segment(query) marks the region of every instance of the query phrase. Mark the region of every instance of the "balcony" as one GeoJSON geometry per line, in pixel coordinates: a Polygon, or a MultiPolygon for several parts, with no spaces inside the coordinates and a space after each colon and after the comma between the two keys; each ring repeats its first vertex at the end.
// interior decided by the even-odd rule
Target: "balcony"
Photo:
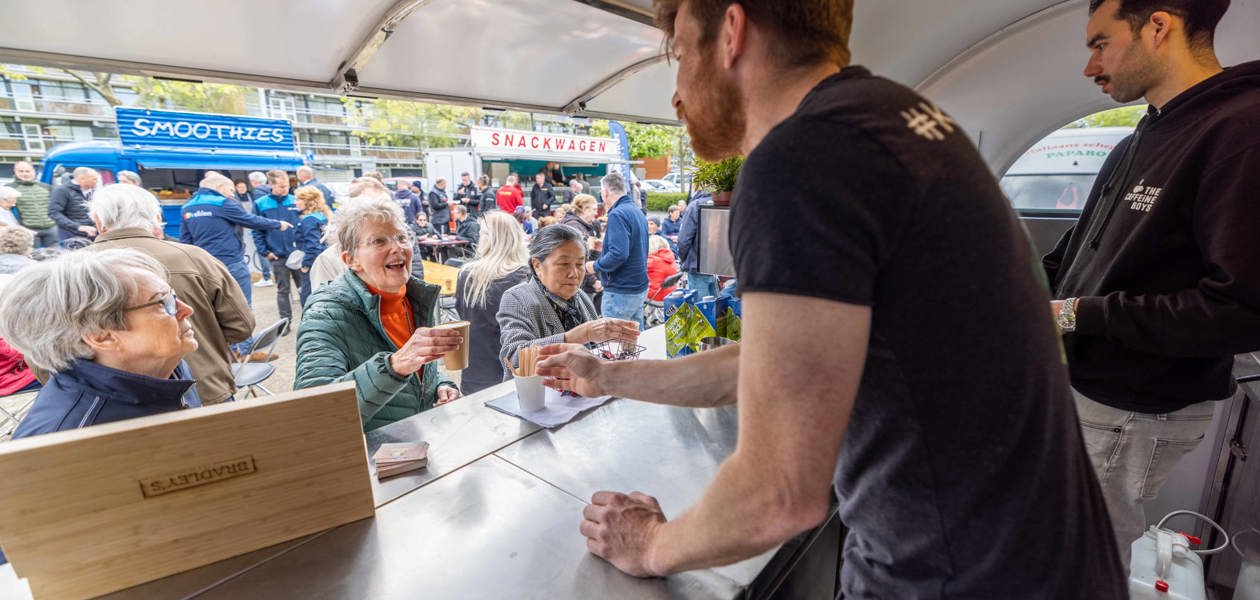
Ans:
{"type": "Polygon", "coordinates": [[[107,104],[37,97],[20,101],[12,97],[0,97],[0,110],[31,114],[37,114],[41,117],[55,118],[62,117],[84,117],[94,119],[113,119],[114,115],[113,107],[107,104]]]}
{"type": "Polygon", "coordinates": [[[72,137],[43,135],[38,138],[26,138],[14,135],[0,134],[0,155],[42,156],[49,150],[61,145],[73,142],[94,141],[117,142],[117,138],[101,138],[77,139],[72,137]],[[43,141],[43,150],[38,149],[38,144],[32,144],[35,140],[43,141]]]}

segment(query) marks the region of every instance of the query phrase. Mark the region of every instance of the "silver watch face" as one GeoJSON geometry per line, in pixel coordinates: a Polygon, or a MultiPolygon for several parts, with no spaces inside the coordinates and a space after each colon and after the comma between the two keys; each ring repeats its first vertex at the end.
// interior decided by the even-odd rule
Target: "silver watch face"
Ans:
{"type": "Polygon", "coordinates": [[[1074,331],[1076,323],[1076,318],[1074,312],[1070,312],[1070,305],[1065,304],[1056,317],[1056,322],[1059,328],[1064,331],[1074,331]]]}

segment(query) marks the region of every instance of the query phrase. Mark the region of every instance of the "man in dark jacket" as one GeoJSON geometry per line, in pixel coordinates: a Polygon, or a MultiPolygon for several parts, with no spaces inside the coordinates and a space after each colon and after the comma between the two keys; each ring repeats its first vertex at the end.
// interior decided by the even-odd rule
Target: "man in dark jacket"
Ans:
{"type": "Polygon", "coordinates": [[[457,240],[469,242],[467,246],[456,246],[452,248],[452,254],[456,256],[474,256],[479,240],[479,225],[476,219],[470,217],[469,210],[461,205],[455,205],[452,210],[457,226],[455,235],[457,240]]]}
{"type": "Polygon", "coordinates": [[[280,230],[254,230],[253,235],[257,251],[269,262],[275,278],[279,317],[292,320],[291,289],[300,289],[306,276],[300,269],[290,269],[286,264],[289,254],[296,250],[296,232],[292,230],[300,221],[300,214],[293,197],[289,192],[289,180],[286,172],[278,170],[268,171],[268,181],[271,188],[271,193],[255,202],[255,214],[261,217],[287,223],[291,226],[280,230]]]}
{"type": "Polygon", "coordinates": [[[648,243],[646,219],[629,195],[628,186],[619,171],[613,171],[601,180],[601,193],[607,216],[607,226],[603,240],[603,248],[599,259],[586,262],[586,272],[600,275],[604,290],[600,311],[603,316],[633,321],[642,325],[644,305],[648,288],[647,265],[648,243]]]}
{"type": "Polygon", "coordinates": [[[425,214],[427,218],[428,213],[420,197],[413,191],[414,187],[396,190],[393,194],[393,197],[404,210],[405,217],[408,223],[414,223],[418,214],[425,214]]]}
{"type": "Polygon", "coordinates": [[[482,193],[472,180],[468,171],[461,173],[461,183],[456,189],[453,199],[459,204],[464,205],[468,210],[468,214],[475,219],[481,212],[482,193]]]}
{"type": "Polygon", "coordinates": [[[20,224],[31,230],[35,237],[36,246],[42,248],[53,248],[58,244],[57,225],[48,215],[51,190],[49,185],[38,181],[37,174],[33,164],[27,161],[18,161],[14,166],[14,181],[8,185],[21,194],[17,202],[18,217],[20,224]]]}
{"type": "MultiPolygon", "coordinates": [[[[267,182],[267,175],[261,171],[252,171],[248,176],[250,187],[249,193],[250,201],[240,203],[246,212],[252,214],[254,213],[254,204],[258,199],[270,194],[271,189],[267,182]]],[[[270,287],[275,285],[273,281],[269,261],[257,259],[256,264],[262,274],[262,279],[253,285],[259,287],[270,287]]],[[[238,227],[238,233],[242,235],[243,243],[248,243],[252,248],[252,237],[246,242],[243,233],[243,228],[238,227]]]]}
{"type": "Polygon", "coordinates": [[[88,202],[100,180],[99,174],[93,169],[86,167],[78,167],[73,172],[73,181],[55,188],[52,192],[48,208],[48,217],[57,223],[59,240],[63,247],[72,249],[87,245],[98,234],[88,214],[88,202]]]}
{"type": "Polygon", "coordinates": [[[550,215],[551,204],[555,203],[555,195],[552,185],[547,181],[548,175],[544,172],[540,172],[535,175],[535,183],[530,192],[531,206],[534,218],[538,219],[550,215]]]}
{"type": "MultiPolygon", "coordinates": [[[[196,245],[224,263],[241,288],[248,303],[252,303],[252,288],[249,268],[245,261],[243,243],[236,229],[238,225],[252,229],[272,230],[291,228],[291,223],[264,218],[246,212],[234,198],[234,186],[231,180],[219,174],[210,174],[200,182],[201,187],[189,202],[181,208],[182,220],[180,242],[196,245]]],[[[242,353],[249,344],[248,340],[234,346],[234,350],[242,353]]]]}
{"type": "Polygon", "coordinates": [[[677,255],[682,271],[686,273],[688,289],[697,290],[699,297],[712,296],[716,297],[719,291],[716,276],[698,272],[699,216],[701,206],[712,204],[712,195],[707,192],[695,194],[680,220],[677,247],[677,255]]]}
{"type": "Polygon", "coordinates": [[[336,197],[332,189],[328,187],[314,177],[314,171],[311,167],[303,165],[297,168],[296,173],[296,177],[298,181],[298,188],[309,186],[313,186],[323,194],[326,205],[331,208],[336,201],[336,197]]]}
{"type": "Polygon", "coordinates": [[[445,178],[439,178],[435,182],[427,197],[428,202],[431,213],[431,221],[433,225],[440,233],[445,234],[451,233],[450,223],[451,215],[446,189],[446,182],[445,178]]]}
{"type": "Polygon", "coordinates": [[[1222,69],[1212,48],[1213,32],[1229,5],[1227,1],[1183,3],[1093,0],[1086,35],[1091,54],[1084,73],[1117,101],[1127,103],[1144,97],[1149,105],[1146,117],[1105,161],[1079,221],[1042,260],[1055,294],[1050,308],[1063,334],[1085,442],[1104,491],[1123,560],[1128,563],[1130,544],[1147,528],[1142,503],[1155,496],[1180,458],[1197,446],[1209,428],[1216,402],[1234,395],[1233,354],[1260,349],[1260,243],[1249,224],[1260,223],[1260,204],[1254,200],[1260,177],[1260,61],[1222,69]]]}

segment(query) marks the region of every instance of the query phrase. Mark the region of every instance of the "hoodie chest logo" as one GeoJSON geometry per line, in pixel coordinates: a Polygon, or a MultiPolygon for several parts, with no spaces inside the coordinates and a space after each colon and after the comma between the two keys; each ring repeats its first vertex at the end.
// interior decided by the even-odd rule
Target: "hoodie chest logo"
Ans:
{"type": "Polygon", "coordinates": [[[1128,205],[1129,210],[1137,212],[1150,212],[1158,200],[1163,191],[1163,187],[1150,186],[1144,185],[1144,180],[1140,180],[1136,186],[1125,195],[1123,202],[1128,205]]]}

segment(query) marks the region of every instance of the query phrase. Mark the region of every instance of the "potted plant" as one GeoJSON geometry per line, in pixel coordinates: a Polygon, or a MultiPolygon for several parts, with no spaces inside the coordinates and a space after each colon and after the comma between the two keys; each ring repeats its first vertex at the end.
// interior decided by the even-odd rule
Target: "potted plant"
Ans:
{"type": "Polygon", "coordinates": [[[693,173],[693,183],[699,189],[712,192],[714,206],[729,206],[731,194],[735,186],[742,163],[742,157],[734,156],[715,163],[697,160],[693,173]]]}

